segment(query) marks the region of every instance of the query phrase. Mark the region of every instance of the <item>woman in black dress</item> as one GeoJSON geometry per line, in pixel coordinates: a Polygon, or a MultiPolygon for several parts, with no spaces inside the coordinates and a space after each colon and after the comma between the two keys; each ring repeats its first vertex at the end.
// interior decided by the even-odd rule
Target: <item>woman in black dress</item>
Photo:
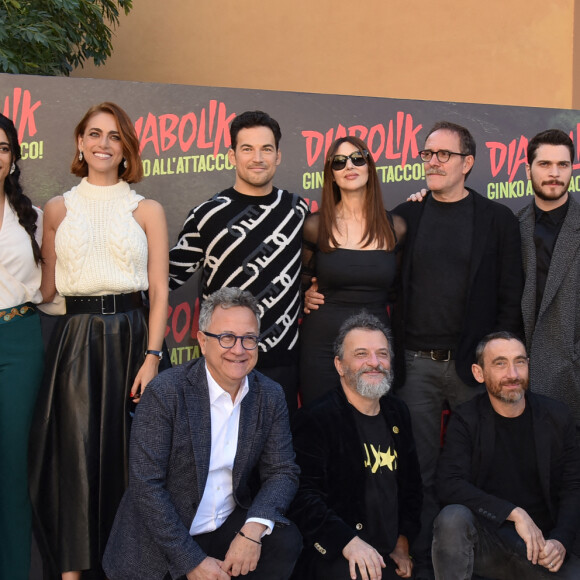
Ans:
{"type": "Polygon", "coordinates": [[[300,338],[300,388],[303,403],[308,403],[337,385],[339,377],[334,367],[333,344],[341,323],[350,315],[364,308],[389,325],[388,308],[397,273],[397,254],[406,233],[406,225],[403,219],[386,212],[374,161],[365,143],[357,137],[347,136],[335,141],[328,150],[324,168],[324,181],[320,211],[309,216],[305,221],[303,239],[303,286],[307,289],[313,281],[318,283],[318,292],[324,295],[324,304],[317,309],[305,309],[300,338]]]}

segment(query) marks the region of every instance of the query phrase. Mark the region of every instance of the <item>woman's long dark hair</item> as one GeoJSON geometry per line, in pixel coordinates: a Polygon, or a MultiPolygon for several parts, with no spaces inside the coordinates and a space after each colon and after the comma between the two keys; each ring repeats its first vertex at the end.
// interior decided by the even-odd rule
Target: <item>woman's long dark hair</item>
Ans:
{"type": "Polygon", "coordinates": [[[14,172],[8,174],[4,183],[4,192],[8,201],[18,217],[19,224],[23,227],[30,237],[35,263],[39,264],[42,260],[40,248],[36,240],[35,236],[37,229],[37,213],[33,207],[30,199],[24,194],[19,180],[20,176],[20,169],[17,162],[21,157],[21,150],[16,130],[12,121],[4,115],[0,114],[0,127],[6,134],[14,167],[14,172]]]}
{"type": "Polygon", "coordinates": [[[381,249],[393,250],[395,246],[395,236],[384,207],[381,190],[375,163],[364,141],[354,136],[345,136],[334,141],[327,152],[324,169],[324,175],[318,235],[318,246],[322,252],[328,253],[339,247],[333,231],[336,226],[336,208],[341,200],[341,192],[333,178],[332,161],[336,152],[340,145],[346,142],[352,144],[362,153],[367,155],[368,175],[367,189],[364,204],[364,215],[366,222],[365,232],[363,234],[362,247],[366,247],[374,243],[381,249]]]}

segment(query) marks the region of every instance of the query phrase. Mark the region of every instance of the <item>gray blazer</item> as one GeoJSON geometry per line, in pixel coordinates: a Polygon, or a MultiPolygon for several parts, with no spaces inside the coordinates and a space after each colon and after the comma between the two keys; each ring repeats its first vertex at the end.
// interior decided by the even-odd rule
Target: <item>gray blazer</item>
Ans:
{"type": "MultiPolygon", "coordinates": [[[[173,579],[184,575],[202,562],[206,555],[188,532],[204,491],[209,467],[211,440],[210,406],[204,358],[161,373],[151,382],[138,406],[131,433],[129,473],[129,485],[118,510],[103,560],[103,566],[110,580],[162,580],[168,571],[173,579]]],[[[233,471],[233,487],[236,504],[248,510],[248,517],[260,517],[281,524],[289,523],[284,514],[297,491],[299,470],[295,463],[285,398],[280,386],[258,372],[252,371],[249,376],[249,392],[242,401],[237,451],[233,471]],[[249,488],[253,467],[258,467],[260,478],[259,488],[254,495],[249,488]]]]}
{"type": "Polygon", "coordinates": [[[533,391],[547,395],[566,403],[575,417],[576,423],[580,423],[580,205],[570,197],[569,209],[554,248],[543,298],[536,322],[536,251],[534,242],[535,216],[533,203],[519,211],[523,264],[526,278],[522,301],[522,310],[528,353],[530,357],[530,386],[533,391]]]}

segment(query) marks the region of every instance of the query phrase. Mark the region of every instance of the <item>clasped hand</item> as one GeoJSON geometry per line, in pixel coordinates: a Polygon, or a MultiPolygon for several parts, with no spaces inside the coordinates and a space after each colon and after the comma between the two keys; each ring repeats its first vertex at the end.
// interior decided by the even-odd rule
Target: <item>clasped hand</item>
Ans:
{"type": "Polygon", "coordinates": [[[226,554],[224,562],[208,556],[195,568],[187,574],[187,580],[229,580],[230,576],[236,577],[245,575],[256,569],[261,553],[260,537],[266,526],[253,522],[244,524],[242,531],[246,537],[236,534],[226,554]]]}

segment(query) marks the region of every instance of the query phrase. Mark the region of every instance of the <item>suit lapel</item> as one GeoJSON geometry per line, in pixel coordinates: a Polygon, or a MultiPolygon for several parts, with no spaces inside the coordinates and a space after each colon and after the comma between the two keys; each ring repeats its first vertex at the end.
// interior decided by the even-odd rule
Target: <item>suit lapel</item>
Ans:
{"type": "Polygon", "coordinates": [[[531,346],[531,340],[535,326],[536,298],[536,250],[534,240],[535,218],[534,206],[532,202],[519,215],[522,246],[522,257],[525,276],[525,283],[522,298],[522,312],[524,327],[528,348],[531,346]]]}
{"type": "MultiPolygon", "coordinates": [[[[352,474],[351,477],[356,483],[355,489],[360,489],[364,484],[365,472],[360,470],[360,460],[362,449],[362,442],[356,424],[354,407],[351,406],[347,399],[342,386],[336,388],[333,402],[337,407],[339,415],[334,428],[336,429],[336,444],[341,443],[341,449],[342,453],[340,460],[345,463],[345,468],[352,474]],[[343,434],[338,438],[338,429],[343,434]]],[[[385,403],[381,404],[381,412],[385,417],[385,403]]]]}
{"type": "MultiPolygon", "coordinates": [[[[480,443],[480,448],[482,449],[481,458],[481,467],[477,470],[479,473],[479,478],[476,485],[482,486],[486,480],[490,470],[496,468],[493,464],[493,459],[495,447],[495,427],[494,412],[488,395],[484,394],[480,400],[482,420],[481,424],[480,443]]],[[[472,465],[472,468],[476,467],[472,465]]]]}
{"type": "MultiPolygon", "coordinates": [[[[415,244],[424,209],[431,194],[429,191],[423,203],[416,203],[410,209],[410,214],[406,217],[408,230],[403,253],[403,269],[402,273],[403,281],[403,288],[407,289],[410,287],[412,264],[415,244]]],[[[404,302],[408,306],[408,299],[404,302]]]]}
{"type": "Polygon", "coordinates": [[[474,221],[471,256],[468,288],[472,288],[476,276],[485,252],[487,248],[487,239],[491,232],[493,213],[489,204],[481,204],[481,196],[469,188],[474,200],[474,221]]]}
{"type": "Polygon", "coordinates": [[[526,401],[530,406],[532,413],[532,423],[534,435],[538,473],[543,494],[546,501],[546,505],[552,508],[552,504],[549,481],[550,477],[551,453],[550,437],[545,434],[551,430],[550,425],[544,425],[544,414],[541,408],[531,396],[528,396],[526,401]]]}
{"type": "Polygon", "coordinates": [[[191,369],[187,376],[190,386],[185,393],[185,402],[190,430],[192,447],[196,468],[198,490],[198,500],[202,497],[205,487],[209,469],[211,449],[211,421],[209,395],[204,359],[201,360],[191,369]]]}
{"type": "Polygon", "coordinates": [[[234,493],[238,487],[241,477],[249,458],[254,439],[256,422],[258,421],[259,407],[259,389],[256,383],[256,375],[252,372],[248,377],[248,381],[249,391],[241,402],[239,429],[238,432],[238,442],[232,476],[234,493]]]}
{"type": "Polygon", "coordinates": [[[580,244],[580,206],[571,199],[566,217],[555,245],[551,261],[541,306],[538,315],[538,319],[543,315],[547,308],[553,300],[566,275],[571,266],[570,261],[570,256],[574,256],[580,244]]]}

